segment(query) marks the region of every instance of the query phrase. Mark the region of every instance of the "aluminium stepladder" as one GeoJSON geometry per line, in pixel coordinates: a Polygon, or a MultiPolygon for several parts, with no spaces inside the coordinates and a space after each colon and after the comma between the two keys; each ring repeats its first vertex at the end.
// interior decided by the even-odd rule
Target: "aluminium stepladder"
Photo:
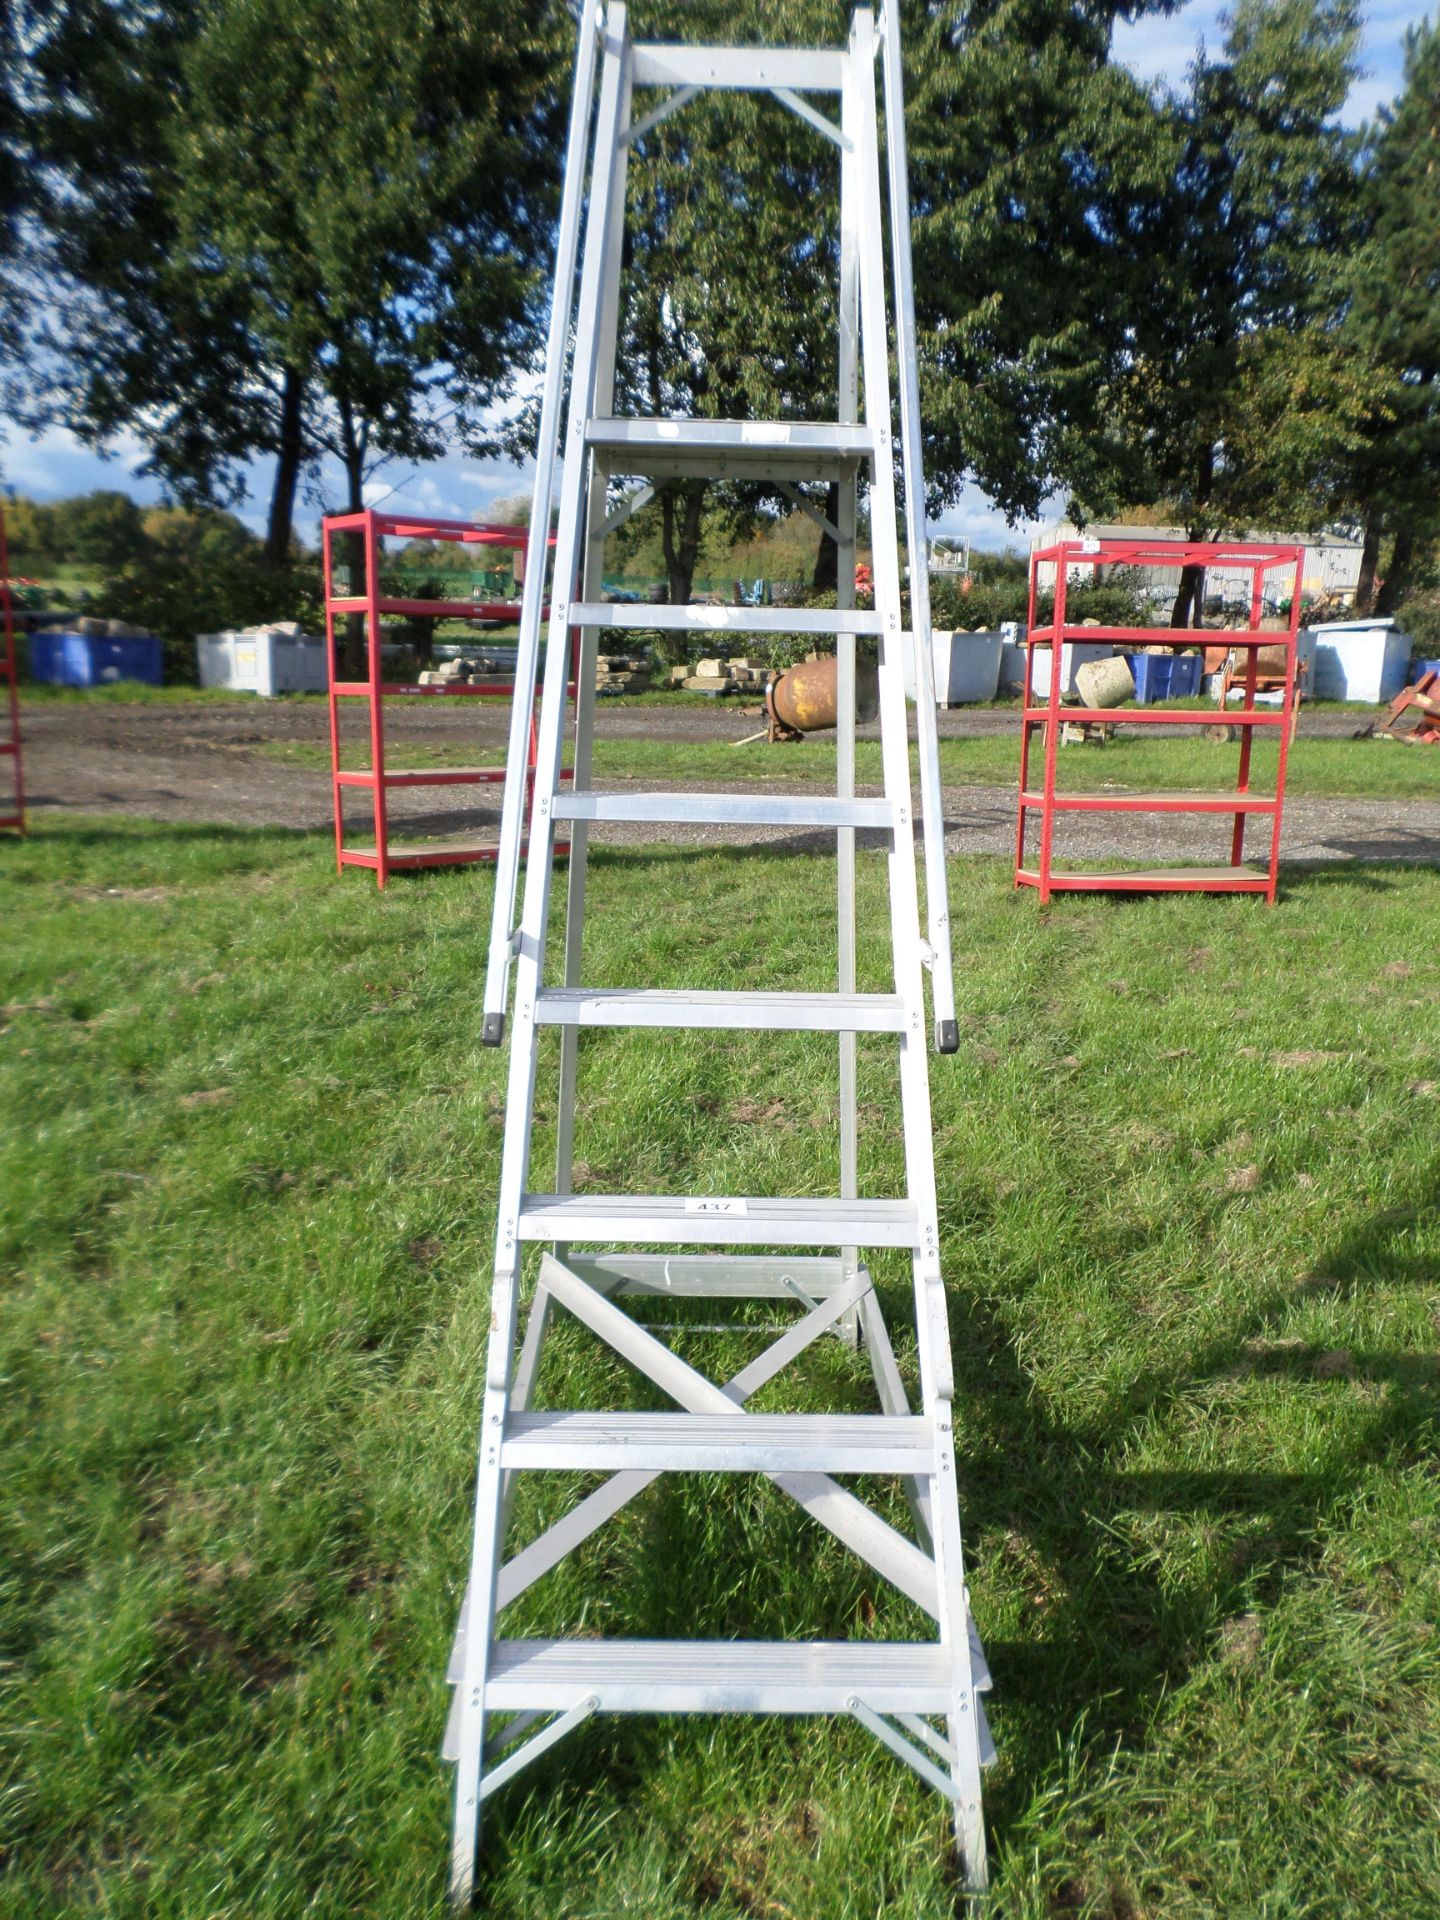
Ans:
{"type": "MultiPolygon", "coordinates": [[[[980,1772],[992,1751],[979,1694],[990,1684],[964,1584],[951,1413],[954,1391],[939,1246],[922,967],[930,967],[937,1048],[956,1047],[929,623],[898,22],[858,9],[844,50],[720,48],[635,42],[620,3],[581,18],[537,454],[530,550],[544,553],[558,466],[560,490],[524,906],[515,923],[530,706],[515,700],[485,996],[485,1041],[502,1045],[514,965],[507,1103],[470,1574],[447,1676],[456,1688],[443,1751],[457,1766],[451,1898],[472,1897],[483,1802],[594,1713],[676,1712],[850,1715],[951,1802],[966,1886],[986,1884],[980,1772]],[[627,156],[636,142],[704,87],[765,91],[839,151],[837,418],[826,422],[613,418],[627,156]],[[665,1472],[764,1475],[934,1621],[932,1638],[819,1642],[497,1637],[496,1617],[665,1472]],[[839,1036],[839,1196],[831,1198],[574,1194],[578,1040],[583,1027],[787,1031],[839,1036]],[[582,970],[589,825],[612,821],[810,828],[835,834],[838,890],[837,992],[587,990],[582,970]],[[595,660],[603,627],[835,635],[840,671],[836,793],[827,797],[593,791],[591,779],[595,660]],[[759,481],[815,517],[840,549],[835,611],[604,604],[600,589],[605,538],[665,481],[690,475],[759,481]],[[668,1296],[791,1303],[800,1317],[727,1383],[710,1381],[619,1303],[668,1296]],[[544,1343],[555,1309],[564,1310],[674,1402],[677,1411],[534,1410],[544,1343]],[[852,1332],[868,1358],[880,1411],[872,1414],[749,1414],[745,1403],[827,1331],[852,1332]],[[899,1198],[858,1195],[856,1036],[892,1035],[897,1045],[907,1190],[899,1198]],[[894,992],[857,993],[855,883],[857,829],[885,838],[894,992]],[[911,1255],[921,1407],[912,1413],[862,1249],[899,1249],[911,1255]],[[883,84],[912,633],[902,631],[876,75],[883,84]],[[507,1558],[513,1475],[546,1469],[610,1476],[507,1558]],[[878,644],[884,797],[856,797],[854,744],[856,640],[878,644]],[[531,1189],[531,1134],[542,1029],[560,1029],[555,1191],[531,1189]],[[920,931],[904,675],[906,645],[914,662],[929,924],[920,931]],[[546,948],[558,824],[571,839],[560,985],[547,985],[546,948]],[[836,1473],[899,1480],[911,1509],[913,1539],[835,1480],[836,1473]],[[875,609],[852,605],[858,486],[870,486],[875,609]],[[573,789],[559,784],[568,640],[580,631],[573,789]],[[522,1338],[518,1336],[525,1249],[540,1252],[522,1338]],[[803,486],[840,482],[834,523],[803,486]],[[639,89],[664,90],[652,111],[631,115],[639,89]],[[613,481],[640,482],[611,510],[613,481]]],[[[546,580],[537,565],[525,581],[516,687],[534,687],[546,580]]]]}

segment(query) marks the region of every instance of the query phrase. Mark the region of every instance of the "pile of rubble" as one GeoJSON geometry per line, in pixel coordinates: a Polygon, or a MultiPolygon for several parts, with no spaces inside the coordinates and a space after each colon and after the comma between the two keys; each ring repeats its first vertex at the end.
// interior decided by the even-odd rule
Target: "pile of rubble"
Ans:
{"type": "Polygon", "coordinates": [[[742,657],[727,659],[701,659],[692,668],[682,665],[671,669],[668,683],[670,687],[719,695],[762,690],[772,670],[766,661],[742,657]]]}
{"type": "Polygon", "coordinates": [[[648,663],[642,655],[601,654],[596,657],[596,692],[602,696],[644,691],[649,685],[648,663]]]}
{"type": "Polygon", "coordinates": [[[41,633],[55,632],[76,633],[88,638],[151,639],[153,635],[150,628],[119,620],[87,616],[60,615],[35,624],[32,630],[41,633]]]}
{"type": "Polygon", "coordinates": [[[461,657],[444,661],[438,668],[422,671],[417,678],[420,685],[461,685],[490,680],[506,670],[498,659],[487,655],[461,657]]]}

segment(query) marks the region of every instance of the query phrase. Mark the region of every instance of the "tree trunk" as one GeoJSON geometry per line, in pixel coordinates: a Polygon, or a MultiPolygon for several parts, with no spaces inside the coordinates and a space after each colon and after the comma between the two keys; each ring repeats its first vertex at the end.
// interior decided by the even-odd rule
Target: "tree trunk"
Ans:
{"type": "Polygon", "coordinates": [[[691,597],[694,573],[699,553],[702,517],[707,485],[704,481],[684,482],[678,492],[666,491],[662,496],[662,536],[670,599],[676,605],[686,605],[691,597]]]}
{"type": "MultiPolygon", "coordinates": [[[[1182,568],[1169,622],[1172,629],[1202,625],[1205,572],[1203,566],[1187,566],[1182,568]]],[[[1207,494],[1213,478],[1213,457],[1207,452],[1201,463],[1201,496],[1207,494]]],[[[1208,528],[1188,525],[1185,530],[1187,542],[1200,543],[1211,537],[1208,528]]]]}
{"type": "Polygon", "coordinates": [[[305,380],[292,369],[286,368],[282,389],[277,451],[277,463],[263,552],[265,565],[277,568],[285,565],[289,558],[295,499],[305,454],[304,421],[305,380]]]}
{"type": "MultiPolygon", "coordinates": [[[[356,428],[353,411],[348,402],[342,400],[338,405],[342,437],[341,453],[347,481],[347,513],[357,513],[363,511],[364,446],[356,428]]],[[[365,614],[356,613],[345,616],[342,645],[342,671],[345,678],[352,681],[366,678],[368,671],[365,614]]],[[[357,532],[346,536],[352,595],[367,591],[365,542],[362,534],[357,532]]]]}
{"type": "Polygon", "coordinates": [[[1413,530],[1409,525],[1402,525],[1395,533],[1388,569],[1380,585],[1374,611],[1381,615],[1391,615],[1404,599],[1408,591],[1414,560],[1415,542],[1413,530]]]}
{"type": "Polygon", "coordinates": [[[1381,527],[1379,513],[1372,512],[1365,521],[1359,572],[1353,602],[1355,613],[1368,612],[1375,589],[1375,579],[1378,563],[1381,527]]]}
{"type": "MultiPolygon", "coordinates": [[[[838,545],[830,535],[822,530],[812,577],[812,588],[816,594],[838,590],[838,545]]],[[[832,524],[839,524],[840,499],[840,486],[838,482],[832,482],[828,485],[824,512],[832,524]]]]}
{"type": "Polygon", "coordinates": [[[1203,606],[1204,568],[1199,566],[1186,566],[1181,569],[1180,580],[1172,607],[1169,625],[1173,628],[1183,628],[1199,624],[1203,606]]]}

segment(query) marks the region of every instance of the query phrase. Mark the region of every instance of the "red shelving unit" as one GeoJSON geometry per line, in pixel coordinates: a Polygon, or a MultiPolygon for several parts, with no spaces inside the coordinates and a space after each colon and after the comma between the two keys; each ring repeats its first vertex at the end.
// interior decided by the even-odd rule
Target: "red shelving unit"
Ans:
{"type": "MultiPolygon", "coordinates": [[[[382,620],[387,616],[517,621],[521,608],[514,602],[441,601],[387,596],[380,589],[385,538],[435,540],[525,553],[529,540],[526,529],[365,511],[324,517],[322,537],[337,870],[349,866],[372,869],[382,889],[392,871],[494,860],[497,848],[489,835],[395,845],[392,841],[386,799],[389,790],[425,787],[447,788],[504,783],[505,766],[398,768],[386,764],[384,703],[387,696],[513,698],[515,687],[512,679],[441,685],[384,681],[382,666],[382,620]],[[354,699],[368,702],[369,768],[342,767],[341,702],[354,699]],[[363,681],[340,680],[336,621],[354,613],[362,616],[365,630],[367,674],[363,681]],[[344,535],[361,543],[365,593],[336,593],[334,579],[335,541],[344,535]],[[362,844],[347,843],[344,798],[347,789],[370,793],[374,839],[362,844]]],[[[534,767],[539,729],[532,716],[529,740],[529,766],[534,767]]]]}
{"type": "Polygon", "coordinates": [[[15,641],[8,550],[3,509],[0,509],[0,619],[3,623],[3,652],[0,656],[0,681],[4,684],[7,732],[0,739],[0,762],[9,766],[9,779],[0,776],[0,828],[25,832],[25,803],[15,641]]]}
{"type": "Polygon", "coordinates": [[[1296,545],[1107,539],[1063,541],[1034,553],[1031,563],[1015,885],[1037,888],[1043,904],[1056,892],[1237,892],[1276,897],[1286,769],[1297,696],[1296,653],[1304,549],[1296,545]],[[1223,633],[1227,647],[1248,650],[1243,707],[1215,713],[1213,723],[1204,711],[1148,708],[1093,709],[1062,704],[1064,644],[1103,641],[1129,643],[1122,651],[1163,644],[1175,650],[1203,646],[1213,635],[1198,629],[1085,626],[1065,621],[1070,569],[1116,565],[1246,569],[1251,579],[1248,627],[1223,633]],[[1061,726],[1066,721],[1148,726],[1223,724],[1239,731],[1239,764],[1234,788],[1210,792],[1107,793],[1058,791],[1056,778],[1061,726]],[[1111,872],[1055,869],[1055,822],[1067,813],[1141,813],[1226,815],[1232,819],[1228,864],[1111,872]],[[1260,631],[1266,575],[1291,570],[1289,632],[1260,631]],[[1256,705],[1258,650],[1283,645],[1287,664],[1279,708],[1256,705]],[[1273,793],[1250,791],[1252,751],[1257,728],[1277,731],[1278,759],[1273,793]],[[1262,869],[1244,864],[1245,825],[1253,815],[1270,820],[1269,863],[1262,869]],[[1054,611],[1048,623],[1037,626],[1038,570],[1047,563],[1055,566],[1054,611]],[[1036,651],[1049,649],[1051,659],[1048,696],[1042,705],[1034,693],[1036,651]],[[1043,761],[1038,782],[1032,774],[1035,735],[1042,735],[1043,761]],[[1038,826],[1038,848],[1027,844],[1038,826]]]}

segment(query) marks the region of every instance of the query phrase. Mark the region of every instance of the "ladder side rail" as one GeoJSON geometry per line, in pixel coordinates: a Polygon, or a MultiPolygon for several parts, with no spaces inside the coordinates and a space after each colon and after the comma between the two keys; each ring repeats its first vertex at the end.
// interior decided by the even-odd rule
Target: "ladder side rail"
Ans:
{"type": "MultiPolygon", "coordinates": [[[[875,105],[873,15],[858,8],[851,29],[850,64],[860,149],[867,163],[862,172],[859,228],[865,404],[875,441],[871,510],[877,605],[884,601],[880,687],[882,752],[886,789],[896,807],[897,827],[888,858],[892,942],[896,989],[915,1014],[923,1014],[923,989],[917,945],[919,902],[913,835],[899,829],[910,817],[911,794],[899,592],[899,556],[890,429],[889,364],[883,278],[877,117],[875,105]]],[[[956,1758],[955,1831],[968,1886],[982,1887],[986,1877],[980,1782],[980,1721],[970,1643],[953,1449],[951,1404],[954,1394],[946,1304],[941,1273],[927,1052],[914,1028],[900,1036],[900,1079],[907,1191],[920,1222],[914,1263],[917,1339],[924,1409],[934,1423],[936,1480],[933,1507],[935,1566],[941,1640],[952,1662],[953,1689],[947,1721],[956,1758]]]]}
{"type": "Polygon", "coordinates": [[[503,1488],[500,1453],[508,1407],[521,1255],[520,1206],[528,1171],[537,1063],[533,1006],[542,980],[552,874],[554,831],[552,808],[561,759],[572,595],[576,583],[587,464],[584,430],[595,378],[597,318],[612,209],[610,196],[631,52],[626,9],[616,0],[606,15],[604,64],[596,129],[594,184],[588,216],[547,646],[546,674],[516,984],[516,1016],[508,1071],[505,1134],[498,1205],[470,1575],[471,1622],[459,1695],[460,1716],[450,1883],[451,1902],[463,1906],[472,1898],[479,1832],[485,1722],[484,1694],[491,1650],[497,1578],[503,1547],[500,1524],[503,1488]]]}
{"type": "Polygon", "coordinates": [[[569,337],[575,297],[575,279],[598,40],[596,17],[585,0],[579,25],[546,356],[546,363],[529,528],[501,818],[495,862],[495,884],[483,1006],[482,1037],[485,1044],[499,1045],[503,1038],[512,951],[512,932],[529,782],[522,770],[534,707],[540,632],[548,567],[553,491],[569,337]]]}
{"type": "MultiPolygon", "coordinates": [[[[620,128],[608,190],[612,212],[602,276],[590,415],[613,411],[633,90],[632,71],[628,67],[622,85],[620,128]]],[[[587,791],[591,783],[599,629],[589,625],[579,631],[576,667],[572,787],[587,791]]],[[[577,820],[571,827],[562,981],[565,987],[579,987],[582,976],[589,823],[577,820]]],[[[584,602],[602,598],[609,470],[605,456],[591,450],[581,578],[584,602]]],[[[578,1028],[562,1029],[557,1117],[556,1192],[570,1192],[580,1036],[578,1028]]],[[[563,1261],[565,1249],[557,1242],[555,1256],[563,1261]]]]}
{"type": "MultiPolygon", "coordinates": [[[[840,150],[840,260],[838,314],[837,421],[847,424],[859,421],[859,317],[857,161],[851,99],[848,90],[841,96],[842,129],[849,143],[840,150]]],[[[845,1032],[839,1042],[839,1166],[841,1198],[858,1198],[858,1040],[854,1032],[845,1032]]],[[[838,987],[841,994],[856,992],[856,834],[853,827],[843,827],[837,835],[838,987]]],[[[837,798],[853,799],[855,792],[855,705],[856,636],[837,634],[837,798]]],[[[837,607],[854,607],[858,509],[858,476],[853,472],[840,479],[837,527],[837,607]]],[[[860,1248],[847,1246],[840,1251],[847,1275],[859,1269],[860,1248]]],[[[858,1316],[853,1329],[859,1339],[858,1316]]]]}
{"type": "Polygon", "coordinates": [[[943,1054],[959,1050],[944,837],[943,791],[940,766],[925,520],[925,494],[914,304],[914,287],[898,0],[887,0],[882,16],[881,62],[883,75],[904,496],[910,583],[910,627],[914,664],[919,771],[936,1049],[943,1054]]]}

